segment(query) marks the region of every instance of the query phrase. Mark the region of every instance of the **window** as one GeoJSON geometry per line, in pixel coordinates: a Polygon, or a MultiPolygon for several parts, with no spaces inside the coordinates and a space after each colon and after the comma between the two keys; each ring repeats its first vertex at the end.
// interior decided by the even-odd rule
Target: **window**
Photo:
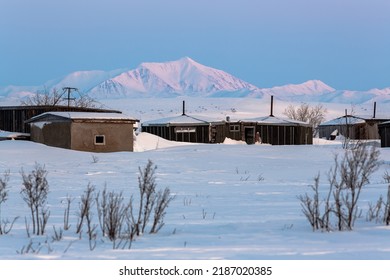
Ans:
{"type": "Polygon", "coordinates": [[[240,130],[240,125],[230,125],[230,131],[233,132],[239,132],[240,130]]]}
{"type": "Polygon", "coordinates": [[[196,131],[195,127],[176,127],[175,129],[175,133],[195,133],[196,131]]]}
{"type": "Polygon", "coordinates": [[[95,139],[94,144],[97,145],[105,145],[105,135],[95,135],[95,139]]]}

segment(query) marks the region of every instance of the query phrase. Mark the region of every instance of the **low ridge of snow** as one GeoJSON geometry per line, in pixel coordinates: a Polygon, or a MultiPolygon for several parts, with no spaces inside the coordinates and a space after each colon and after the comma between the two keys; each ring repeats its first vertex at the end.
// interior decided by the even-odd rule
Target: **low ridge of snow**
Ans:
{"type": "Polygon", "coordinates": [[[283,97],[283,95],[291,95],[295,96],[298,95],[312,95],[316,94],[316,95],[333,92],[336,90],[319,80],[310,80],[300,84],[291,84],[283,86],[274,87],[269,89],[263,89],[263,91],[265,91],[269,93],[270,94],[274,94],[278,96],[283,97]]]}

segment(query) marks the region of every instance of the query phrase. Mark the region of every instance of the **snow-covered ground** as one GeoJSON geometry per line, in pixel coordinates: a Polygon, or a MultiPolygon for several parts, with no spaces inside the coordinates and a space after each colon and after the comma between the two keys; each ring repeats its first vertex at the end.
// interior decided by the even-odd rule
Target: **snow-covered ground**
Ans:
{"type": "MultiPolygon", "coordinates": [[[[234,145],[231,140],[226,144],[187,144],[170,142],[144,133],[137,137],[136,145],[138,152],[128,152],[97,154],[60,149],[24,141],[0,141],[0,172],[10,169],[9,198],[2,206],[2,219],[19,217],[10,234],[0,236],[0,259],[7,259],[390,259],[390,227],[366,220],[365,215],[369,202],[376,202],[380,195],[385,195],[387,187],[382,178],[384,172],[390,170],[390,149],[381,149],[382,167],[371,177],[371,183],[363,191],[359,206],[363,211],[362,217],[358,219],[354,230],[350,232],[313,232],[301,211],[300,203],[297,196],[308,191],[316,173],[321,172],[321,185],[326,187],[326,173],[333,162],[334,155],[344,152],[338,142],[317,141],[315,146],[234,145]],[[129,250],[113,250],[111,241],[98,236],[95,250],[90,250],[87,237],[83,235],[81,239],[75,232],[80,197],[89,183],[101,191],[106,184],[109,190],[122,191],[127,198],[138,194],[137,183],[138,167],[146,164],[150,158],[157,166],[157,183],[159,188],[169,187],[175,197],[168,208],[164,226],[159,233],[153,235],[147,234],[136,239],[129,250]],[[21,171],[30,172],[36,163],[44,164],[47,170],[50,189],[48,200],[50,215],[46,236],[27,238],[25,218],[29,219],[29,211],[20,194],[21,186],[21,171]],[[71,208],[71,228],[64,232],[62,241],[53,241],[54,227],[58,230],[63,226],[64,200],[68,194],[74,199],[71,208]],[[22,254],[32,240],[34,249],[39,248],[39,252],[22,254]]],[[[99,224],[95,213],[94,223],[99,224]]]]}
{"type": "MultiPolygon", "coordinates": [[[[359,204],[362,214],[352,232],[313,232],[302,212],[298,196],[310,191],[309,185],[313,184],[313,179],[320,171],[321,177],[321,186],[326,189],[327,183],[326,173],[333,164],[334,155],[344,153],[340,143],[316,139],[313,146],[288,146],[248,145],[227,139],[224,144],[195,144],[171,142],[146,133],[142,133],[137,136],[134,153],[125,152],[93,154],[50,147],[26,141],[0,141],[0,179],[4,171],[10,170],[9,198],[1,207],[2,220],[18,218],[10,234],[0,236],[0,259],[240,259],[390,259],[389,226],[365,220],[369,202],[375,203],[380,195],[386,196],[387,186],[382,178],[385,171],[390,171],[390,149],[381,149],[381,168],[371,177],[371,182],[363,191],[359,204]],[[98,234],[96,247],[91,251],[86,233],[80,237],[75,231],[80,198],[89,183],[99,191],[106,185],[109,190],[122,191],[126,198],[138,196],[138,168],[145,166],[149,159],[155,163],[158,188],[169,188],[175,197],[167,210],[165,225],[158,234],[145,234],[134,241],[130,250],[113,250],[109,240],[98,234]],[[50,215],[45,236],[27,238],[25,216],[29,222],[29,210],[20,193],[22,184],[21,171],[30,172],[36,163],[46,166],[50,190],[47,202],[50,210],[50,215]],[[68,195],[72,197],[70,229],[63,232],[62,241],[54,241],[53,237],[63,226],[63,216],[66,205],[64,201],[68,195]]],[[[228,115],[233,119],[266,116],[269,112],[269,99],[227,98],[185,98],[188,114],[224,119],[228,115]]],[[[143,121],[182,114],[182,98],[155,99],[115,99],[102,101],[106,107],[120,110],[143,121]]],[[[342,115],[345,104],[328,104],[328,119],[342,115]]],[[[287,103],[276,100],[274,112],[280,116],[287,103]]],[[[8,100],[0,100],[0,105],[13,104],[8,100]]],[[[96,212],[93,217],[93,223],[98,224],[96,212]]]]}

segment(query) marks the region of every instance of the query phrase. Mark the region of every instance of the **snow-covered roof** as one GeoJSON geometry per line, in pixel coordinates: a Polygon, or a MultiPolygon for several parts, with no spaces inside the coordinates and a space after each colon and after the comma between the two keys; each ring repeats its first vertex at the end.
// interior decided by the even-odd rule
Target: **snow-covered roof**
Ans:
{"type": "Polygon", "coordinates": [[[203,120],[199,117],[190,116],[185,114],[181,114],[183,115],[157,119],[158,120],[153,120],[142,123],[143,126],[155,126],[153,125],[160,126],[181,125],[206,125],[210,123],[209,121],[203,120]]]}
{"type": "Polygon", "coordinates": [[[272,116],[265,116],[256,118],[250,119],[246,119],[241,121],[255,122],[259,124],[278,125],[295,126],[299,125],[304,126],[311,126],[309,123],[295,120],[283,118],[272,116]]]}
{"type": "Polygon", "coordinates": [[[387,121],[380,123],[379,126],[386,126],[390,125],[390,121],[387,121]]]}
{"type": "Polygon", "coordinates": [[[45,113],[44,113],[34,117],[27,121],[28,123],[43,120],[49,118],[58,118],[74,120],[98,120],[105,121],[103,120],[120,121],[133,121],[135,122],[139,120],[120,113],[110,113],[88,112],[47,112],[45,113]]]}
{"type": "Polygon", "coordinates": [[[377,115],[374,119],[373,116],[367,115],[352,115],[342,116],[328,121],[320,124],[319,126],[325,126],[340,125],[344,125],[347,123],[351,125],[364,123],[367,121],[376,121],[380,122],[388,120],[390,121],[390,116],[388,116],[381,114],[383,115],[377,115]]]}
{"type": "Polygon", "coordinates": [[[319,124],[321,125],[318,126],[327,126],[340,125],[344,125],[347,123],[352,125],[355,124],[365,123],[365,119],[361,118],[362,117],[350,116],[343,116],[338,118],[319,124]]]}
{"type": "Polygon", "coordinates": [[[27,133],[12,132],[4,131],[0,130],[0,139],[13,139],[23,137],[27,137],[31,135],[27,133]]]}

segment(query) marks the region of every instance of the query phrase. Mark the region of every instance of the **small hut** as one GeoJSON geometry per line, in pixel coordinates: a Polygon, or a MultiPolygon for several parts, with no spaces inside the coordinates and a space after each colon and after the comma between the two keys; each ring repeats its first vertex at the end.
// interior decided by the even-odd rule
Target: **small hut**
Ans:
{"type": "Polygon", "coordinates": [[[390,147],[390,121],[386,121],[388,122],[384,122],[378,125],[379,133],[381,141],[381,147],[390,147]]]}
{"type": "Polygon", "coordinates": [[[355,115],[347,114],[347,110],[345,110],[345,115],[329,121],[323,123],[318,126],[319,138],[325,138],[329,140],[333,140],[336,136],[341,135],[347,138],[355,140],[369,140],[380,139],[378,128],[379,124],[390,120],[390,116],[380,115],[376,113],[376,102],[374,102],[373,110],[373,114],[371,116],[367,115],[366,116],[360,115],[361,116],[355,115]]]}
{"type": "Polygon", "coordinates": [[[75,150],[93,152],[106,152],[129,151],[133,151],[133,145],[134,125],[138,120],[126,116],[118,113],[100,113],[78,112],[48,112],[43,114],[36,116],[27,121],[31,128],[31,140],[33,141],[51,146],[75,150]]]}
{"type": "Polygon", "coordinates": [[[329,140],[333,140],[336,136],[341,135],[350,139],[357,140],[367,140],[380,139],[378,128],[379,124],[384,122],[390,120],[389,118],[373,118],[362,116],[345,115],[345,116],[340,117],[323,123],[318,126],[319,136],[321,138],[325,138],[329,140]]]}
{"type": "Polygon", "coordinates": [[[185,101],[183,101],[183,111],[181,115],[143,122],[141,125],[142,132],[150,133],[171,141],[187,142],[200,143],[214,143],[216,140],[216,133],[215,124],[213,125],[210,121],[204,120],[200,117],[192,116],[187,115],[185,111],[185,101]]]}

